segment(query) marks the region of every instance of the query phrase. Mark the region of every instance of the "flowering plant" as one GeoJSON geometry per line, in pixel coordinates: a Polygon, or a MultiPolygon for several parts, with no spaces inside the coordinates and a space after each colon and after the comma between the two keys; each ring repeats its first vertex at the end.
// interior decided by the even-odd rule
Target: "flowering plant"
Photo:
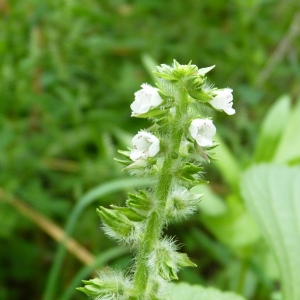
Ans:
{"type": "Polygon", "coordinates": [[[167,283],[174,279],[178,279],[177,274],[180,268],[188,266],[196,267],[186,254],[178,252],[179,248],[173,238],[162,236],[163,228],[172,221],[183,219],[195,211],[202,195],[192,193],[191,188],[197,184],[205,182],[202,172],[204,163],[209,161],[211,157],[211,149],[218,145],[213,142],[216,129],[211,119],[205,114],[204,105],[232,114],[236,113],[232,107],[232,90],[228,88],[219,90],[208,85],[206,75],[214,66],[200,69],[190,63],[186,65],[180,65],[175,59],[172,66],[164,65],[158,66],[154,73],[160,78],[157,89],[147,84],[142,84],[142,89],[135,93],[135,101],[131,104],[132,116],[142,118],[150,118],[154,124],[148,129],[140,131],[132,140],[132,150],[119,152],[124,158],[118,161],[125,165],[124,169],[134,175],[142,176],[153,179],[155,183],[154,188],[146,188],[128,196],[125,207],[111,206],[111,210],[101,206],[97,211],[103,222],[104,229],[107,234],[122,243],[130,244],[136,255],[131,271],[126,275],[119,271],[117,272],[111,270],[100,273],[99,278],[84,282],[86,287],[77,288],[95,299],[128,299],[132,300],[145,299],[169,299],[167,283]]]}

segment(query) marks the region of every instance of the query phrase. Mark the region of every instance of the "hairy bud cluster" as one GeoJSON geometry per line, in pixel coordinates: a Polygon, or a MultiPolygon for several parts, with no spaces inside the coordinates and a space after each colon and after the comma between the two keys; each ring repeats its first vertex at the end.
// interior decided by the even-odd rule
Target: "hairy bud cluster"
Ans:
{"type": "Polygon", "coordinates": [[[190,189],[198,184],[207,182],[202,178],[203,163],[208,162],[211,157],[211,149],[218,145],[212,141],[217,130],[210,117],[202,114],[203,110],[200,106],[206,106],[231,115],[236,112],[232,107],[232,92],[230,88],[220,89],[208,87],[206,74],[215,67],[200,68],[190,63],[186,65],[181,65],[175,60],[172,66],[164,65],[158,66],[154,73],[160,78],[156,88],[146,84],[142,84],[142,89],[134,93],[135,99],[131,105],[132,117],[149,118],[154,124],[147,129],[139,131],[132,139],[132,147],[125,151],[119,151],[123,158],[117,160],[125,166],[124,170],[133,175],[146,177],[155,181],[155,188],[140,190],[136,194],[130,193],[125,207],[118,207],[113,205],[109,208],[100,207],[97,211],[102,220],[106,234],[122,243],[127,243],[133,247],[137,256],[134,260],[132,276],[115,275],[105,276],[100,275],[100,279],[85,281],[86,286],[79,290],[96,299],[165,299],[160,293],[163,283],[177,278],[177,273],[180,268],[187,266],[196,266],[188,258],[186,254],[180,253],[172,238],[162,238],[162,230],[168,223],[184,219],[195,212],[202,195],[192,193],[190,189]]]}

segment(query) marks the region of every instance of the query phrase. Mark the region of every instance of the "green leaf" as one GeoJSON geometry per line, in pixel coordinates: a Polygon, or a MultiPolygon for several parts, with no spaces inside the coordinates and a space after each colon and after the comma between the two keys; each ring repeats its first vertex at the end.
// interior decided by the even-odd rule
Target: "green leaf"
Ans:
{"type": "Polygon", "coordinates": [[[238,197],[232,195],[227,197],[227,209],[223,214],[214,216],[205,214],[200,214],[201,220],[204,225],[212,233],[223,243],[229,247],[238,255],[245,258],[251,256],[253,253],[253,245],[259,241],[261,236],[259,231],[252,217],[238,197]]]}
{"type": "Polygon", "coordinates": [[[243,174],[241,184],[241,191],[248,207],[260,226],[262,233],[273,250],[279,265],[282,281],[283,299],[288,300],[296,300],[300,299],[300,257],[299,253],[300,245],[300,167],[290,167],[271,164],[262,164],[250,168],[243,174]]]}
{"type": "Polygon", "coordinates": [[[237,190],[237,184],[239,181],[240,171],[240,167],[239,167],[237,158],[235,157],[226,144],[218,134],[217,133],[214,137],[215,142],[221,145],[215,149],[215,157],[219,160],[215,162],[215,166],[218,168],[224,179],[230,186],[233,190],[237,190]]]}
{"type": "Polygon", "coordinates": [[[287,95],[282,95],[271,108],[266,116],[263,121],[258,138],[257,144],[254,157],[256,162],[271,161],[273,157],[277,147],[283,131],[288,121],[290,114],[290,97],[287,95]]]}
{"type": "MultiPolygon", "coordinates": [[[[300,112],[300,97],[297,103],[292,112],[290,116],[289,121],[284,131],[274,158],[274,161],[280,163],[291,163],[300,161],[300,132],[299,128],[300,112]]],[[[281,118],[281,114],[279,118],[281,118]]]]}
{"type": "Polygon", "coordinates": [[[201,89],[189,89],[188,92],[189,95],[193,98],[197,100],[199,100],[203,102],[207,102],[213,99],[213,97],[205,92],[201,89]]]}
{"type": "Polygon", "coordinates": [[[231,292],[223,292],[217,289],[211,287],[207,288],[197,285],[191,285],[186,283],[182,283],[176,284],[172,283],[168,286],[170,286],[170,291],[169,296],[170,294],[169,300],[180,300],[184,299],[193,300],[246,300],[243,297],[238,295],[231,292]]]}

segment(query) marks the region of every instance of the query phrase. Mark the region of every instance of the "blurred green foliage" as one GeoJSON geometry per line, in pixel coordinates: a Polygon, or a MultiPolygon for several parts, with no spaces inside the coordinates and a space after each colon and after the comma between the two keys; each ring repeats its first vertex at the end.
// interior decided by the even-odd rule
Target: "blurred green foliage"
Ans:
{"type": "MultiPolygon", "coordinates": [[[[124,175],[113,159],[118,148],[124,149],[129,144],[131,135],[147,124],[142,121],[131,119],[129,105],[133,100],[133,94],[143,82],[151,82],[151,77],[140,59],[147,54],[159,63],[171,63],[174,57],[182,64],[191,61],[200,67],[216,65],[209,77],[220,88],[230,86],[234,91],[234,106],[237,112],[232,118],[215,115],[219,135],[224,139],[240,167],[246,167],[252,158],[261,121],[271,105],[280,95],[288,93],[294,100],[300,91],[300,38],[290,30],[300,10],[298,0],[246,0],[218,1],[180,0],[176,1],[142,0],[131,1],[115,0],[106,1],[52,0],[0,0],[0,186],[5,192],[18,197],[46,217],[63,227],[79,198],[94,186],[124,175]],[[281,44],[287,46],[272,65],[272,58],[281,44]]],[[[43,299],[48,276],[58,245],[42,231],[7,203],[0,201],[0,299],[43,299]]],[[[196,270],[188,270],[182,273],[181,279],[215,285],[225,289],[233,289],[251,295],[251,299],[260,300],[268,299],[273,283],[260,271],[254,272],[257,263],[248,274],[246,289],[232,282],[253,262],[245,261],[214,235],[198,216],[187,222],[171,227],[170,231],[178,236],[189,254],[199,266],[196,270]]],[[[93,253],[100,253],[116,244],[107,239],[99,229],[99,221],[93,206],[86,209],[77,224],[74,235],[78,241],[93,253]]],[[[55,300],[59,298],[82,266],[72,255],[68,255],[61,270],[55,300]]],[[[206,167],[214,190],[222,197],[234,188],[229,179],[213,165],[206,167]]],[[[116,192],[99,199],[103,204],[122,203],[125,199],[125,192],[116,192]]],[[[113,261],[121,268],[130,262],[127,256],[113,261]]],[[[75,292],[72,299],[86,299],[81,293],[75,292]]],[[[257,151],[256,160],[264,157],[257,151]]],[[[260,141],[260,151],[264,148],[260,141]]]]}

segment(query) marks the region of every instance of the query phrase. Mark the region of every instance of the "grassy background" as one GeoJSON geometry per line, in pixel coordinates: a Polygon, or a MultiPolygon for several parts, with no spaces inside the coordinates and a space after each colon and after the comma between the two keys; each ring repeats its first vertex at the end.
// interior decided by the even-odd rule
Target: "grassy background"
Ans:
{"type": "MultiPolygon", "coordinates": [[[[218,87],[231,87],[234,91],[234,106],[237,112],[232,118],[215,113],[215,122],[221,135],[242,168],[250,163],[261,121],[274,101],[286,92],[295,100],[300,90],[300,47],[299,30],[300,8],[299,1],[253,0],[211,1],[183,0],[174,1],[148,0],[133,1],[113,0],[109,1],[49,0],[0,0],[0,243],[0,299],[41,299],[49,293],[49,274],[59,245],[23,212],[29,207],[43,219],[48,218],[63,229],[78,200],[94,187],[118,178],[125,179],[126,174],[120,173],[121,167],[113,161],[119,147],[124,149],[138,129],[148,126],[146,121],[131,118],[129,105],[133,100],[133,94],[143,82],[152,82],[144,58],[149,57],[157,62],[170,64],[173,58],[183,64],[191,61],[200,67],[217,65],[208,77],[218,87]]],[[[240,258],[208,231],[198,215],[185,223],[172,226],[168,233],[178,235],[186,250],[200,267],[182,272],[181,279],[219,286],[224,289],[243,290],[232,282],[239,276],[240,258]]],[[[117,245],[105,237],[99,228],[100,223],[95,211],[97,204],[124,203],[127,188],[121,187],[116,191],[105,195],[86,208],[76,223],[73,235],[82,246],[95,256],[117,245]]],[[[82,266],[82,262],[69,253],[64,259],[53,292],[53,300],[60,298],[82,266]]],[[[268,299],[274,283],[258,272],[256,283],[250,294],[251,299],[268,299]]],[[[210,166],[208,176],[216,191],[222,196],[228,194],[228,186],[216,168],[210,166]]],[[[129,264],[129,256],[123,253],[110,260],[110,264],[123,268],[129,264]]],[[[81,293],[76,292],[70,299],[86,299],[81,293]]]]}

